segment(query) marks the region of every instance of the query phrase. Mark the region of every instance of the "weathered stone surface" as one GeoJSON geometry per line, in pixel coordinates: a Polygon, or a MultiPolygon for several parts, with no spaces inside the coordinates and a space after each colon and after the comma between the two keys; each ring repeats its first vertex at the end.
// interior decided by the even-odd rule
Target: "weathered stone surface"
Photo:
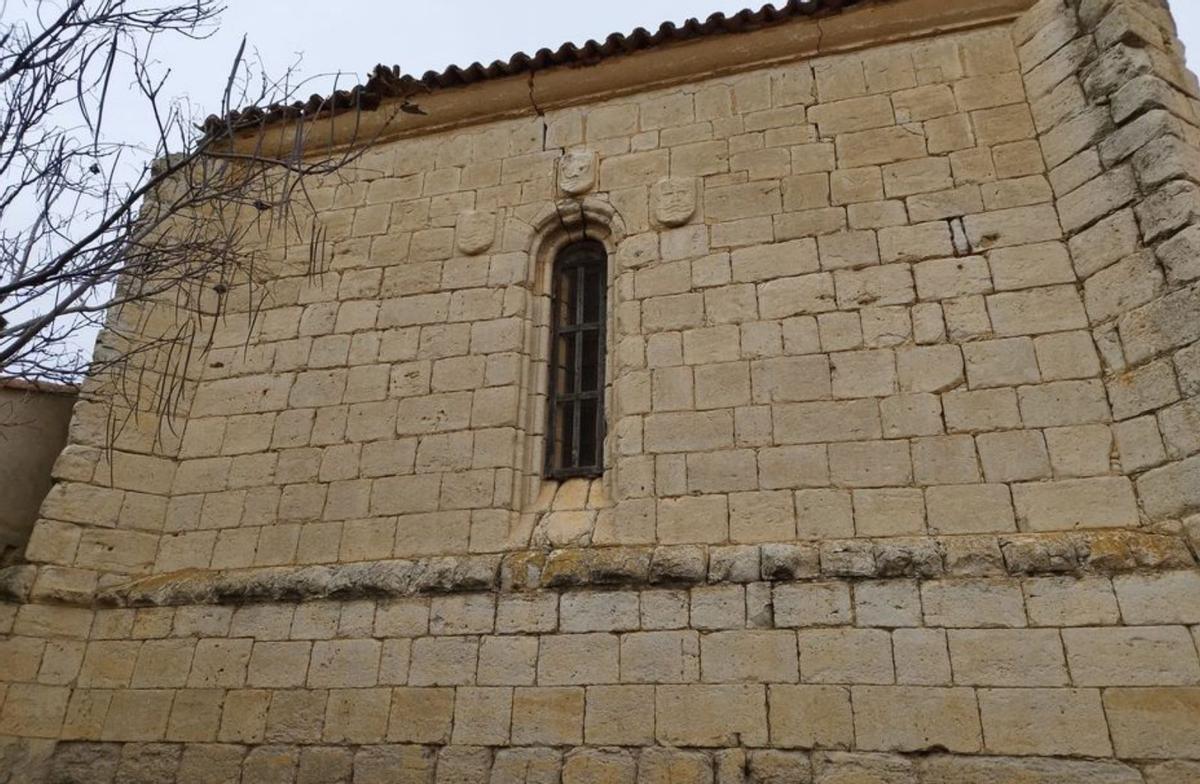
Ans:
{"type": "Polygon", "coordinates": [[[798,679],[798,663],[794,636],[789,632],[765,631],[730,631],[705,635],[702,640],[702,679],[708,682],[720,683],[793,682],[798,679]]]}
{"type": "Polygon", "coordinates": [[[999,753],[1020,755],[1109,756],[1112,750],[1099,691],[1083,689],[986,689],[979,692],[980,711],[988,747],[999,753]]]}
{"type": "Polygon", "coordinates": [[[27,601],[33,588],[37,573],[36,567],[29,565],[8,566],[0,570],[0,599],[18,603],[27,601]]]}
{"type": "Polygon", "coordinates": [[[1075,626],[1108,625],[1117,623],[1120,615],[1111,583],[1108,579],[1095,577],[1078,579],[1067,577],[1047,577],[1026,581],[1023,585],[1031,626],[1075,626]]]}
{"type": "Polygon", "coordinates": [[[1200,592],[1200,572],[1190,569],[1185,571],[1173,571],[1160,574],[1134,575],[1115,578],[1113,584],[1122,615],[1126,622],[1139,625],[1170,624],[1194,624],[1200,621],[1200,611],[1196,607],[1195,598],[1200,592]]]}
{"type": "Polygon", "coordinates": [[[183,749],[173,744],[152,744],[129,744],[123,750],[121,762],[117,772],[118,780],[132,784],[168,784],[174,780],[183,749]]]}
{"type": "Polygon", "coordinates": [[[851,603],[848,585],[835,583],[816,583],[808,585],[802,584],[778,586],[774,592],[775,622],[780,627],[802,627],[824,625],[839,625],[848,621],[851,613],[851,603]]]}
{"type": "Polygon", "coordinates": [[[562,777],[563,784],[630,784],[634,784],[637,768],[637,762],[632,755],[622,751],[584,749],[567,754],[563,764],[562,777]]]}
{"type": "Polygon", "coordinates": [[[659,687],[656,694],[656,736],[660,743],[688,747],[734,746],[739,738],[749,746],[764,746],[768,738],[765,692],[763,685],[668,685],[659,687]]]}
{"type": "Polygon", "coordinates": [[[1195,759],[1200,744],[1200,688],[1116,688],[1105,690],[1104,703],[1116,754],[1123,758],[1171,759],[1176,758],[1195,759]]]}
{"type": "Polygon", "coordinates": [[[496,221],[494,214],[485,212],[467,211],[459,217],[457,233],[457,246],[460,251],[469,255],[476,255],[482,253],[490,247],[494,240],[496,221]]]}
{"type": "Polygon", "coordinates": [[[1032,630],[949,630],[948,635],[950,655],[957,683],[984,686],[1064,686],[1068,684],[1068,673],[1058,630],[1032,630]]]}
{"type": "Polygon", "coordinates": [[[713,761],[707,753],[666,748],[650,748],[640,754],[638,760],[638,784],[671,784],[676,781],[698,782],[698,784],[713,784],[713,761]]]}
{"type": "Polygon", "coordinates": [[[747,767],[751,780],[768,784],[784,784],[784,782],[804,782],[810,780],[811,762],[807,754],[766,750],[750,752],[747,767]]]}
{"type": "Polygon", "coordinates": [[[770,685],[768,692],[772,745],[785,748],[849,748],[853,738],[853,725],[849,689],[833,686],[770,685]]]}
{"type": "Polygon", "coordinates": [[[819,568],[819,557],[817,548],[807,545],[764,545],[761,549],[761,567],[763,579],[774,580],[800,579],[817,576],[819,568]]]}
{"type": "Polygon", "coordinates": [[[1189,648],[1195,644],[1184,627],[1139,627],[1133,628],[1090,629],[1063,629],[1063,638],[1074,683],[1081,686],[1107,686],[1116,685],[1139,686],[1194,685],[1200,682],[1200,663],[1189,648]]]}
{"type": "Polygon", "coordinates": [[[817,781],[823,784],[851,784],[857,781],[875,781],[890,784],[917,784],[917,768],[912,760],[899,755],[856,753],[828,752],[815,755],[813,761],[817,781]]]}
{"type": "Polygon", "coordinates": [[[1159,519],[1183,516],[1200,507],[1200,492],[1197,488],[1196,478],[1200,475],[1200,456],[1194,456],[1147,472],[1138,479],[1137,486],[1139,495],[1143,500],[1148,515],[1153,519],[1159,519]]]}
{"type": "Polygon", "coordinates": [[[56,749],[50,771],[51,779],[66,784],[81,784],[85,782],[112,782],[118,767],[121,750],[119,746],[112,744],[90,743],[67,743],[56,749]]]}
{"type": "Polygon", "coordinates": [[[582,195],[592,189],[595,185],[599,166],[596,152],[589,150],[578,150],[564,154],[558,164],[558,186],[564,193],[574,196],[582,195]]]}
{"type": "MultiPolygon", "coordinates": [[[[710,579],[750,582],[759,578],[775,581],[848,576],[938,576],[946,567],[936,542],[911,538],[889,538],[875,543],[844,541],[827,542],[821,547],[810,544],[765,544],[760,547],[712,548],[699,546],[631,547],[552,551],[549,561],[537,551],[511,554],[501,569],[497,557],[438,558],[421,561],[390,561],[357,565],[285,568],[273,567],[222,574],[183,573],[107,588],[101,597],[107,602],[120,605],[157,606],[303,599],[392,597],[484,591],[501,584],[507,589],[639,585],[645,582],[697,584],[710,579]]],[[[991,539],[997,565],[1016,575],[1073,572],[1086,568],[1118,573],[1142,566],[1177,567],[1195,563],[1180,541],[1167,537],[1093,531],[1073,534],[1069,541],[1051,532],[991,539]]],[[[958,553],[968,540],[947,537],[940,545],[956,558],[952,573],[970,574],[958,553]]]]}
{"type": "Polygon", "coordinates": [[[928,582],[921,585],[922,603],[927,624],[955,628],[987,628],[1020,627],[1026,624],[1023,598],[1015,586],[1002,579],[959,579],[928,582]]]}
{"type": "Polygon", "coordinates": [[[680,177],[661,180],[653,186],[652,195],[656,219],[665,226],[681,226],[690,220],[696,209],[696,182],[693,178],[680,177]]]}
{"type": "Polygon", "coordinates": [[[956,757],[945,755],[935,755],[919,763],[923,781],[932,784],[999,784],[1012,781],[1027,781],[1031,784],[1136,784],[1141,777],[1135,768],[1114,762],[1081,761],[1057,759],[980,757],[956,757]]]}
{"type": "Polygon", "coordinates": [[[970,689],[874,686],[857,686],[852,689],[856,744],[860,749],[883,751],[916,751],[940,748],[959,753],[972,753],[981,750],[982,740],[974,692],[970,689]]]}
{"type": "Polygon", "coordinates": [[[1200,778],[1200,764],[1186,761],[1174,761],[1149,765],[1144,768],[1144,773],[1147,784],[1166,784],[1170,782],[1186,782],[1190,784],[1200,778]]]}

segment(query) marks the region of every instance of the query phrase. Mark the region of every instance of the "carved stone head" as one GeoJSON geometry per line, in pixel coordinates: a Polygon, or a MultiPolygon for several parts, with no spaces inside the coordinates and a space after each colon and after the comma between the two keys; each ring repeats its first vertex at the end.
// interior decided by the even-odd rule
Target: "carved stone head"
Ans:
{"type": "Polygon", "coordinates": [[[689,221],[696,209],[696,183],[694,178],[669,178],[658,181],[652,188],[652,202],[656,219],[664,225],[673,227],[683,225],[689,221]]]}
{"type": "Polygon", "coordinates": [[[559,159],[558,177],[560,189],[568,195],[580,195],[589,191],[596,185],[597,156],[594,150],[574,150],[566,153],[559,159]]]}

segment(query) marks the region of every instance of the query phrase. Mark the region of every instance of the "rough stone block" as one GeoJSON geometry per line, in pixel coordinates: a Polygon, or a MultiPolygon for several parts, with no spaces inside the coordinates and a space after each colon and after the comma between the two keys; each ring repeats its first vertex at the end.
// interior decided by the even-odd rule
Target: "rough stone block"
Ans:
{"type": "Polygon", "coordinates": [[[922,601],[927,625],[962,628],[1024,627],[1026,623],[1023,597],[1018,585],[1008,580],[964,579],[925,582],[921,585],[922,601]]]}
{"type": "Polygon", "coordinates": [[[542,637],[538,662],[538,683],[548,685],[596,684],[615,683],[619,681],[619,642],[615,635],[597,633],[586,634],[550,636],[542,637]]]}
{"type": "Polygon", "coordinates": [[[895,681],[893,666],[890,634],[884,630],[870,629],[803,629],[798,633],[801,662],[801,679],[806,683],[867,684],[889,684],[895,681]]]}
{"type": "Polygon", "coordinates": [[[948,635],[949,648],[956,683],[981,686],[1068,686],[1068,677],[1062,642],[1057,630],[1046,629],[949,630],[948,635]]]}
{"type": "Polygon", "coordinates": [[[849,748],[853,740],[853,724],[849,689],[833,686],[771,685],[768,690],[770,725],[770,741],[773,746],[785,748],[849,748]]]}
{"type": "Polygon", "coordinates": [[[660,631],[635,633],[624,635],[621,640],[621,681],[627,683],[683,683],[697,680],[700,675],[700,638],[695,631],[660,631]]]}
{"type": "Polygon", "coordinates": [[[1114,578],[1113,585],[1125,624],[1138,625],[1177,624],[1200,624],[1200,603],[1196,602],[1200,594],[1200,574],[1193,570],[1183,570],[1150,575],[1122,575],[1114,578]]]}
{"type": "Polygon", "coordinates": [[[637,763],[634,757],[627,752],[598,749],[583,749],[567,754],[562,769],[562,784],[634,784],[637,770],[637,763]]]}
{"type": "Polygon", "coordinates": [[[1012,500],[1007,486],[1000,484],[965,484],[930,487],[925,491],[929,530],[933,533],[950,534],[1002,532],[1016,530],[1012,500]]]}
{"type": "MultiPolygon", "coordinates": [[[[381,648],[380,643],[374,640],[348,640],[344,641],[319,641],[314,644],[307,685],[314,688],[375,686],[377,682],[381,648]]],[[[198,647],[197,656],[201,653],[198,647]]]]}
{"type": "Polygon", "coordinates": [[[1073,682],[1080,686],[1150,686],[1195,685],[1200,683],[1200,664],[1194,651],[1194,643],[1184,627],[1140,627],[1136,628],[1092,628],[1064,629],[1063,635],[1073,682]]]}
{"type": "Polygon", "coordinates": [[[853,495],[855,531],[858,536],[890,536],[920,534],[925,530],[925,504],[923,495],[919,489],[887,488],[874,490],[856,490],[853,495]]]}
{"type": "Polygon", "coordinates": [[[1174,758],[1193,759],[1200,755],[1200,689],[1192,687],[1173,687],[1169,688],[1115,688],[1104,690],[1104,709],[1107,715],[1116,755],[1122,758],[1170,759],[1174,758]]]}
{"type": "Polygon", "coordinates": [[[705,635],[701,641],[701,656],[703,680],[716,683],[731,683],[794,682],[798,680],[798,672],[795,635],[791,632],[779,631],[729,631],[705,635]]]}
{"type": "Polygon", "coordinates": [[[926,141],[924,135],[913,126],[901,126],[847,133],[839,136],[836,141],[838,165],[843,168],[850,168],[891,163],[926,156],[926,141]]]}
{"type": "Polygon", "coordinates": [[[656,694],[656,736],[660,743],[681,746],[730,746],[739,740],[750,746],[766,745],[768,738],[765,687],[760,685],[682,685],[658,687],[656,694]]]}
{"type": "Polygon", "coordinates": [[[878,751],[918,751],[937,746],[958,753],[974,753],[982,748],[982,736],[974,692],[970,689],[902,686],[857,686],[852,688],[856,744],[860,749],[878,751]]]}
{"type": "Polygon", "coordinates": [[[415,686],[456,685],[470,684],[474,681],[478,652],[478,643],[470,638],[441,637],[437,638],[422,638],[415,641],[412,647],[412,653],[409,683],[415,686]]]}
{"type": "Polygon", "coordinates": [[[583,743],[584,721],[584,688],[519,688],[514,691],[512,703],[512,743],[520,745],[543,745],[547,746],[576,745],[583,743]]]}
{"type": "Polygon", "coordinates": [[[990,778],[1024,780],[1032,784],[1137,784],[1141,774],[1134,768],[1117,762],[1052,759],[1033,757],[976,757],[945,755],[933,755],[921,763],[921,773],[930,784],[951,784],[968,781],[986,782],[990,778]]]}
{"type": "Polygon", "coordinates": [[[392,691],[391,713],[388,729],[388,740],[393,742],[410,743],[445,743],[449,741],[453,722],[454,690],[446,688],[397,688],[392,691]]]}
{"type": "Polygon", "coordinates": [[[848,585],[841,583],[813,583],[809,584],[777,585],[774,591],[775,622],[780,627],[828,626],[848,624],[851,619],[851,603],[848,585]]]}
{"type": "Polygon", "coordinates": [[[564,594],[560,599],[559,616],[560,629],[564,632],[617,631],[639,628],[639,603],[637,593],[630,591],[597,592],[582,591],[564,594]]]}
{"type": "Polygon", "coordinates": [[[1019,430],[997,433],[984,433],[975,438],[985,478],[990,482],[1006,482],[1047,478],[1051,475],[1049,457],[1043,436],[1036,431],[1019,430]]]}
{"type": "Polygon", "coordinates": [[[536,665],[538,642],[535,637],[527,636],[502,636],[481,638],[478,659],[478,684],[488,686],[513,685],[511,686],[533,685],[536,677],[536,665]]]}
{"type": "Polygon", "coordinates": [[[1006,754],[1029,754],[1075,756],[1109,756],[1112,750],[1099,691],[1088,689],[1021,689],[986,689],[979,692],[980,711],[989,749],[1006,754]]]}
{"type": "Polygon", "coordinates": [[[1022,583],[1031,626],[1076,626],[1111,625],[1119,622],[1120,615],[1111,582],[1103,577],[1045,577],[1028,580],[1022,583]]]}
{"type": "Polygon", "coordinates": [[[1091,479],[1066,480],[1044,483],[1017,484],[1012,489],[1019,527],[1023,530],[1039,531],[1068,530],[1076,528],[1136,527],[1140,518],[1131,482],[1125,477],[1099,477],[1091,479]]]}
{"type": "Polygon", "coordinates": [[[898,684],[941,686],[948,685],[953,681],[945,630],[914,628],[910,629],[898,629],[893,632],[893,653],[896,678],[898,684]]]}

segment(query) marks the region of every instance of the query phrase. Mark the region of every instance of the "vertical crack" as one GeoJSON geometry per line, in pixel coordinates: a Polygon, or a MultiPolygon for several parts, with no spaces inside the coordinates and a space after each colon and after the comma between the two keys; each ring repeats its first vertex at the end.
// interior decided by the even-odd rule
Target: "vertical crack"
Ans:
{"type": "MultiPolygon", "coordinates": [[[[548,140],[549,132],[549,126],[545,111],[538,103],[536,98],[535,81],[536,69],[531,69],[527,80],[530,105],[541,122],[542,128],[542,152],[548,152],[550,148],[548,140]]],[[[562,206],[558,198],[559,186],[558,180],[559,172],[559,164],[566,151],[564,147],[557,147],[558,157],[555,163],[554,172],[554,193],[552,197],[560,227],[569,237],[571,232],[562,210],[562,206]]],[[[586,237],[587,233],[586,218],[582,202],[577,202],[580,213],[582,225],[582,236],[586,237]]]]}
{"type": "Polygon", "coordinates": [[[544,110],[540,107],[536,100],[534,79],[535,77],[535,69],[530,68],[528,80],[528,90],[530,103],[536,115],[540,118],[542,126],[542,152],[547,151],[548,137],[548,124],[544,110]]]}

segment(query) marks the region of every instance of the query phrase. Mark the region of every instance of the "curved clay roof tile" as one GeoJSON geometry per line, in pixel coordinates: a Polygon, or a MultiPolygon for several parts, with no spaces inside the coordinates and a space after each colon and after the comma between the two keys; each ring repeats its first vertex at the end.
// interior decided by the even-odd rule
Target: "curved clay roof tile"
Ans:
{"type": "Polygon", "coordinates": [[[719,11],[702,21],[691,17],[679,26],[666,21],[653,33],[640,26],[627,34],[612,33],[601,43],[589,39],[581,47],[567,41],[556,50],[541,48],[532,56],[518,51],[506,61],[496,60],[486,67],[477,61],[464,69],[452,64],[441,71],[428,71],[420,79],[401,73],[399,67],[376,66],[366,84],[339,91],[328,98],[313,94],[306,102],[296,102],[286,109],[274,103],[267,111],[255,106],[229,112],[225,117],[210,115],[201,128],[209,135],[225,135],[245,128],[332,112],[376,108],[385,97],[407,97],[430,90],[451,88],[557,66],[596,62],[603,59],[655,47],[670,42],[684,41],[706,36],[747,32],[796,17],[838,13],[868,0],[790,0],[779,8],[769,3],[756,10],[744,9],[728,17],[719,11]]]}

